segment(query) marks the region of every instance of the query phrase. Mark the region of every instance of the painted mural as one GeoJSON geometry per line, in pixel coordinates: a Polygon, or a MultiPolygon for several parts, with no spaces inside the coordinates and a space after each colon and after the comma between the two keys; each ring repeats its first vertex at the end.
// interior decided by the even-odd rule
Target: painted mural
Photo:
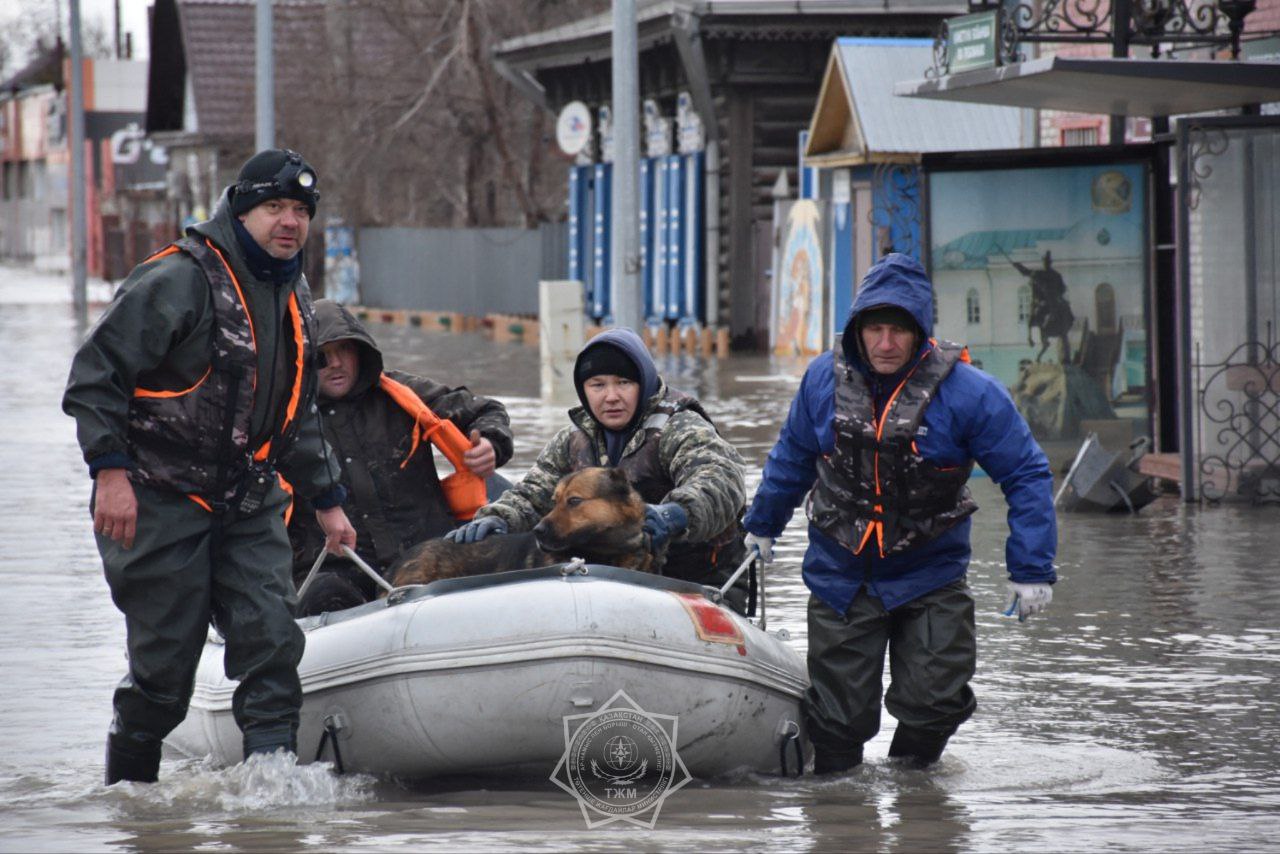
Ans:
{"type": "Polygon", "coordinates": [[[780,355],[816,355],[824,349],[826,327],[824,321],[824,228],[820,210],[813,200],[801,200],[793,203],[787,213],[774,278],[773,308],[774,352],[780,355]]]}
{"type": "Polygon", "coordinates": [[[936,335],[967,344],[975,364],[1004,381],[1040,440],[1074,440],[1095,431],[1112,445],[1149,434],[1148,366],[1146,166],[1114,163],[1084,166],[933,173],[929,178],[931,266],[936,293],[936,335]]]}

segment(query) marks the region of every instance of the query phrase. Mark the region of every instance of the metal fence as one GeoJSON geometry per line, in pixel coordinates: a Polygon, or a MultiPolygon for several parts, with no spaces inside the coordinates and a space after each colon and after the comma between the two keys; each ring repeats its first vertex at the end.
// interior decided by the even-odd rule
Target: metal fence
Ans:
{"type": "Polygon", "coordinates": [[[554,223],[535,229],[496,228],[476,229],[386,228],[359,228],[356,235],[360,274],[360,302],[381,308],[456,312],[476,316],[491,314],[537,314],[539,280],[565,278],[568,241],[564,224],[554,223]]]}

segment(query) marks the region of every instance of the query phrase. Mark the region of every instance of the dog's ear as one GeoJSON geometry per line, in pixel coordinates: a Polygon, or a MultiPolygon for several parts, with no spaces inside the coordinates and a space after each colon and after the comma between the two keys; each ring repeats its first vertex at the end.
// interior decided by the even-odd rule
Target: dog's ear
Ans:
{"type": "Polygon", "coordinates": [[[610,488],[609,492],[611,496],[623,501],[629,500],[633,492],[633,488],[625,472],[618,468],[608,468],[608,481],[610,488]]]}

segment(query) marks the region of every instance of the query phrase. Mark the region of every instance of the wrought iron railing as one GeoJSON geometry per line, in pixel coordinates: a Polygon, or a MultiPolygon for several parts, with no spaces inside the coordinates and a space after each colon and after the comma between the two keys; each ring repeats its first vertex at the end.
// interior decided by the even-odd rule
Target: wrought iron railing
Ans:
{"type": "Polygon", "coordinates": [[[1265,340],[1241,343],[1222,362],[1204,363],[1197,342],[1195,367],[1198,421],[1196,448],[1199,499],[1215,503],[1233,497],[1248,499],[1254,503],[1280,502],[1280,344],[1275,339],[1272,324],[1268,320],[1265,340]]]}
{"type": "MultiPolygon", "coordinates": [[[[998,24],[996,65],[1005,65],[1024,59],[1020,46],[1027,43],[1093,43],[1120,46],[1124,54],[1131,45],[1150,46],[1153,58],[1168,48],[1195,46],[1229,48],[1233,58],[1238,58],[1245,19],[1256,8],[1256,0],[970,0],[970,13],[996,11],[998,24]],[[1117,25],[1124,28],[1117,34],[1117,25]]],[[[951,38],[949,22],[943,21],[934,42],[933,65],[926,72],[926,77],[938,77],[949,73],[949,45],[951,38]]]]}

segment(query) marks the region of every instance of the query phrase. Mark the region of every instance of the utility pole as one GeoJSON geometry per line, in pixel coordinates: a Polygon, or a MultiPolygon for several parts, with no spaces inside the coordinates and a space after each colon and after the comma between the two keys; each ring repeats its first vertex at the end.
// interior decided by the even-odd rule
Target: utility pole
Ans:
{"type": "Polygon", "coordinates": [[[612,231],[610,276],[613,284],[613,312],[615,325],[639,330],[642,320],[640,276],[638,202],[639,102],[636,0],[613,0],[612,71],[613,166],[611,212],[612,231]]]}
{"type": "Polygon", "coordinates": [[[274,96],[273,15],[272,0],[256,0],[256,69],[255,102],[256,110],[255,143],[257,151],[275,147],[274,96]]]}
{"type": "Polygon", "coordinates": [[[69,0],[70,57],[71,75],[70,92],[70,142],[72,169],[71,202],[72,208],[71,258],[72,266],[73,302],[77,317],[87,318],[87,282],[86,255],[87,249],[85,140],[83,56],[81,34],[80,0],[69,0]]]}

